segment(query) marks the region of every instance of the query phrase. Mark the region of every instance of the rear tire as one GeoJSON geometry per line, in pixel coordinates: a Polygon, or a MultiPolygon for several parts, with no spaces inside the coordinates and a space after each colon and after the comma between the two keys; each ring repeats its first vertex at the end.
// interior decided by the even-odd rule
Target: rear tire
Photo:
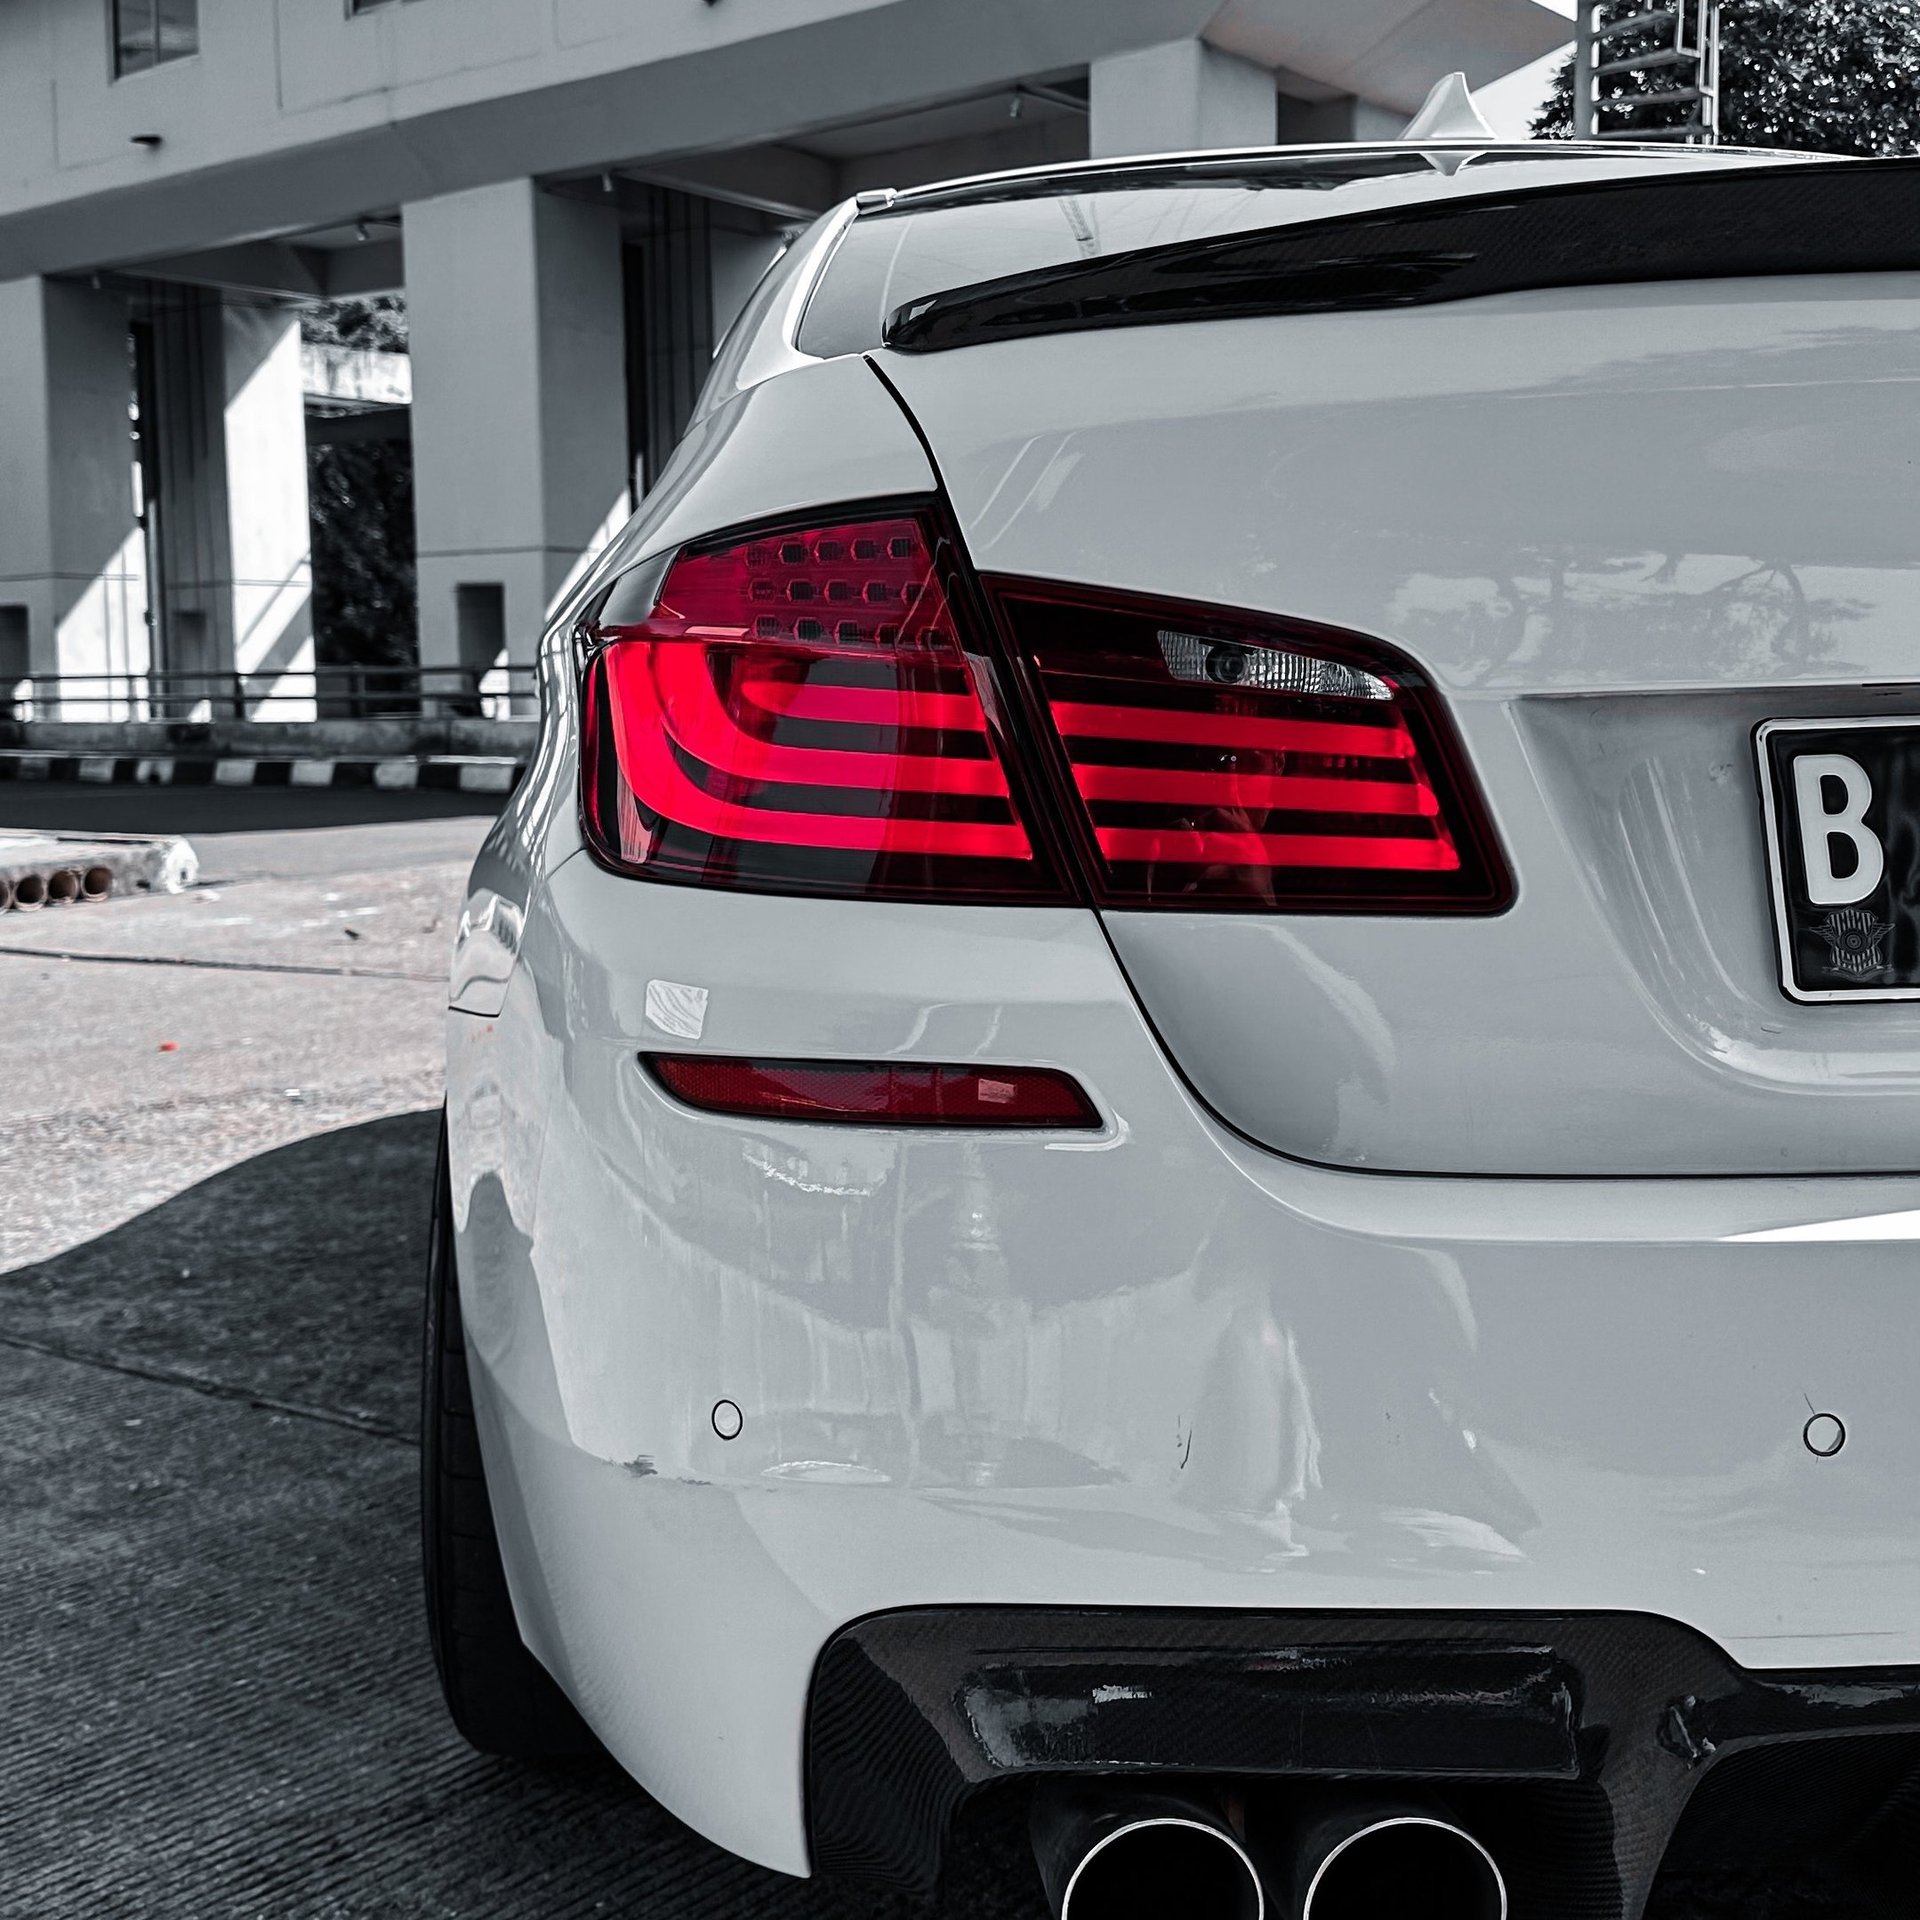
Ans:
{"type": "Polygon", "coordinates": [[[436,1165],[428,1262],[421,1445],[423,1570],[429,1636],[446,1706],[461,1736],[481,1753],[534,1759],[599,1752],[599,1744],[564,1694],[520,1638],[501,1558],[473,1411],[455,1270],[446,1124],[443,1117],[436,1165]]]}

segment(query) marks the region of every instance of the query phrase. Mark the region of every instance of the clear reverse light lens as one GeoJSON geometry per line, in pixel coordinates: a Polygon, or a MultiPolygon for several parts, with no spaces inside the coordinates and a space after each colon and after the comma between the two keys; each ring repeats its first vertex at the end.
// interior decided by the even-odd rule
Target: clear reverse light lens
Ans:
{"type": "Polygon", "coordinates": [[[1392,686],[1375,675],[1343,663],[1283,649],[1243,645],[1162,629],[1156,639],[1170,674],[1181,682],[1323,698],[1345,698],[1387,702],[1393,700],[1392,686]]]}
{"type": "Polygon", "coordinates": [[[1302,628],[1214,637],[1135,597],[1007,582],[998,600],[1026,664],[1023,684],[1058,743],[1097,897],[1118,906],[1203,907],[1249,911],[1497,912],[1511,887],[1442,709],[1420,678],[1367,640],[1302,628]]]}

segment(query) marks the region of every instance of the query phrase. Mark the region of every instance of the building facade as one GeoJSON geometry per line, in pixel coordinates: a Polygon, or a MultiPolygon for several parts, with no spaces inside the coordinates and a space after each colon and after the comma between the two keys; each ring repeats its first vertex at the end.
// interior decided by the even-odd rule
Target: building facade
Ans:
{"type": "MultiPolygon", "coordinates": [[[[770,259],[804,220],[851,192],[1035,162],[1190,147],[1393,137],[1439,75],[1459,67],[1478,85],[1540,56],[1568,37],[1564,12],[1527,0],[9,0],[0,7],[0,706],[22,677],[89,674],[132,714],[149,671],[245,677],[235,701],[313,664],[306,451],[317,356],[300,352],[301,305],[344,296],[403,291],[412,339],[408,402],[363,427],[412,437],[422,665],[480,670],[528,654],[556,591],[625,514],[683,425],[713,345],[770,259]]],[[[335,355],[323,381],[355,384],[335,355]]]]}

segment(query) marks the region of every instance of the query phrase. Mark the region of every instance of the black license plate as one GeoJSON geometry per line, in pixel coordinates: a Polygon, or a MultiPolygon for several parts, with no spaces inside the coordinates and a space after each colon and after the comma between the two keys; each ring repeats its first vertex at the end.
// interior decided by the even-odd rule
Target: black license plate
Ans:
{"type": "Polygon", "coordinates": [[[1810,1002],[1920,998],[1920,718],[1837,722],[1777,721],[1763,724],[1757,735],[1783,987],[1792,998],[1810,1002]]]}

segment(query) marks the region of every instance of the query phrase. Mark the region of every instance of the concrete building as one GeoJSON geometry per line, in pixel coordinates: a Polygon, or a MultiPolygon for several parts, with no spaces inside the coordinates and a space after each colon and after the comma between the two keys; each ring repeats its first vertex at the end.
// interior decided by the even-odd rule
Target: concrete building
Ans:
{"type": "Polygon", "coordinates": [[[313,663],[304,395],[356,398],[356,371],[299,350],[301,302],[403,289],[411,327],[411,384],[387,381],[375,407],[411,403],[422,663],[481,669],[528,651],[553,594],[621,517],[680,431],[716,338],[797,223],[853,190],[1048,160],[1183,147],[1392,136],[1448,68],[1483,83],[1540,56],[1568,37],[1565,14],[1537,0],[6,0],[0,7],[0,704],[21,675],[107,673],[137,706],[146,670],[253,676],[235,701],[313,663]]]}

